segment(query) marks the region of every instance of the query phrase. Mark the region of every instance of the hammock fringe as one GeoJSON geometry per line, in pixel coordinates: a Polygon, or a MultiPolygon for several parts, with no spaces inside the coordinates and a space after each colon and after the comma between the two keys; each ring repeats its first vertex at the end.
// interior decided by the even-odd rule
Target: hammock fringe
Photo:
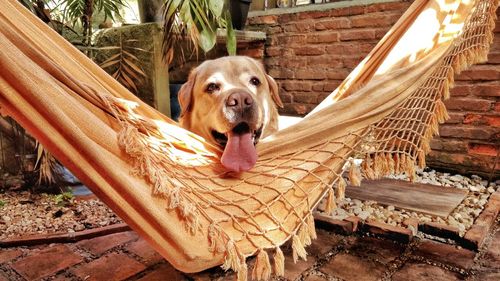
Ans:
{"type": "Polygon", "coordinates": [[[271,275],[271,266],[267,252],[263,249],[260,249],[257,255],[256,259],[255,264],[252,271],[252,279],[255,280],[268,280],[271,275]]]}

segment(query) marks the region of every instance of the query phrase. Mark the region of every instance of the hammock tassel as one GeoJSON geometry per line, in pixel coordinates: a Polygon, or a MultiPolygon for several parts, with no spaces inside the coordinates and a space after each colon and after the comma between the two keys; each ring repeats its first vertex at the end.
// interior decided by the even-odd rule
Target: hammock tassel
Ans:
{"type": "Polygon", "coordinates": [[[401,172],[401,167],[400,154],[398,153],[397,152],[394,156],[394,173],[396,174],[400,174],[401,172]]]}
{"type": "Polygon", "coordinates": [[[298,232],[298,236],[300,240],[302,245],[305,247],[311,245],[312,241],[310,236],[309,234],[308,227],[306,224],[302,224],[298,232]]]}
{"type": "Polygon", "coordinates": [[[371,158],[370,156],[366,156],[362,164],[362,168],[365,174],[366,178],[372,180],[376,179],[375,174],[372,168],[371,158]]]}
{"type": "Polygon", "coordinates": [[[258,255],[257,255],[255,264],[252,271],[252,279],[255,280],[268,280],[271,274],[271,267],[269,259],[267,252],[263,249],[260,249],[258,255]]]}
{"type": "Polygon", "coordinates": [[[243,261],[237,273],[237,281],[247,281],[248,277],[248,268],[245,262],[243,261]]]}
{"type": "Polygon", "coordinates": [[[311,212],[307,217],[307,223],[309,235],[311,239],[317,239],[317,235],[315,227],[314,217],[313,216],[311,212]]]}
{"type": "Polygon", "coordinates": [[[209,247],[209,251],[216,253],[221,253],[224,251],[223,242],[221,238],[221,233],[220,226],[217,225],[213,223],[208,227],[208,238],[210,246],[209,247]]]}
{"type": "Polygon", "coordinates": [[[439,123],[443,123],[450,118],[447,111],[446,107],[443,102],[439,99],[436,101],[436,105],[435,112],[436,116],[439,123]]]}
{"type": "Polygon", "coordinates": [[[355,164],[353,160],[350,161],[349,178],[350,184],[354,186],[360,186],[361,182],[361,172],[358,166],[355,164]]]}
{"type": "Polygon", "coordinates": [[[386,156],[386,160],[388,173],[393,174],[395,171],[395,162],[392,154],[391,153],[387,153],[386,156]]]}
{"type": "MultiPolygon", "coordinates": [[[[224,262],[221,269],[226,270],[232,269],[235,271],[239,273],[240,272],[240,268],[242,264],[243,264],[247,265],[242,261],[234,243],[234,242],[235,241],[229,240],[226,246],[226,254],[224,262]]],[[[239,275],[238,273],[238,280],[240,280],[239,275]]]]}
{"type": "Polygon", "coordinates": [[[417,179],[416,178],[415,164],[411,157],[408,156],[406,157],[405,172],[409,178],[410,181],[413,182],[417,179]]]}
{"type": "Polygon", "coordinates": [[[333,188],[330,188],[328,192],[327,200],[326,201],[325,212],[330,215],[331,213],[332,215],[333,210],[337,208],[336,202],[335,201],[335,197],[333,188]]]}
{"type": "Polygon", "coordinates": [[[275,275],[278,276],[284,276],[285,262],[285,258],[283,253],[279,246],[278,247],[277,245],[276,250],[274,257],[274,263],[275,275]]]}
{"type": "Polygon", "coordinates": [[[337,187],[337,194],[336,198],[339,200],[343,200],[345,197],[345,193],[346,185],[347,185],[343,177],[341,177],[343,176],[339,177],[339,181],[337,187]]]}
{"type": "Polygon", "coordinates": [[[305,262],[307,259],[307,253],[305,249],[303,244],[301,242],[299,237],[295,234],[294,233],[292,240],[292,254],[294,263],[296,263],[297,262],[299,258],[302,258],[305,262]]]}
{"type": "Polygon", "coordinates": [[[418,160],[418,166],[422,169],[426,167],[425,154],[426,153],[422,150],[419,150],[417,158],[418,160]]]}

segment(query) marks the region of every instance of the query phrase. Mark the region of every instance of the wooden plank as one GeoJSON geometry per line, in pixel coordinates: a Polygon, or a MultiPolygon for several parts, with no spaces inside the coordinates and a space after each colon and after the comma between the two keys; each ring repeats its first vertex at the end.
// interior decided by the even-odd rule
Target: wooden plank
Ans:
{"type": "Polygon", "coordinates": [[[390,179],[382,179],[380,180],[363,180],[361,187],[348,186],[346,190],[346,197],[353,199],[365,200],[371,200],[386,206],[392,205],[396,208],[414,211],[442,217],[446,217],[460,204],[467,194],[467,191],[455,188],[438,186],[427,184],[422,184],[390,179]]]}

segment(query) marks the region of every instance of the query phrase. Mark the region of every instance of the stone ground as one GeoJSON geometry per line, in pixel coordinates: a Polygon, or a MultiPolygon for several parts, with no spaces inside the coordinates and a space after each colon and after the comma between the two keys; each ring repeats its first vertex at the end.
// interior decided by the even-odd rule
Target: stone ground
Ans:
{"type": "MultiPolygon", "coordinates": [[[[482,248],[477,252],[430,240],[415,238],[411,243],[403,244],[381,238],[353,235],[346,236],[318,229],[318,239],[307,249],[309,254],[307,261],[303,261],[293,264],[291,253],[285,249],[286,261],[286,278],[274,278],[274,280],[299,280],[310,281],[333,280],[354,280],[358,281],[381,280],[476,280],[481,281],[500,280],[500,216],[496,221],[482,248]]],[[[72,243],[22,247],[0,248],[0,281],[37,280],[128,280],[132,281],[179,280],[235,280],[235,275],[231,272],[224,272],[218,267],[201,273],[188,275],[178,272],[133,231],[126,231],[72,243]]]]}

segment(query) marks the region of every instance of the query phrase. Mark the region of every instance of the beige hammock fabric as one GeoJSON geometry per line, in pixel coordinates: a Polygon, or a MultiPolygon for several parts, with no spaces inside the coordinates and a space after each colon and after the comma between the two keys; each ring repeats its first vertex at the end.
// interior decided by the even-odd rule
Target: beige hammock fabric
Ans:
{"type": "Polygon", "coordinates": [[[0,103],[2,112],[13,117],[134,229],[145,238],[172,264],[181,271],[196,272],[219,264],[237,271],[240,281],[247,278],[246,257],[258,254],[251,274],[256,279],[267,279],[271,274],[284,275],[284,257],[280,247],[291,239],[294,260],[307,257],[305,248],[316,235],[311,211],[326,194],[329,211],[335,207],[335,197],[342,198],[345,181],[340,175],[351,156],[363,157],[362,172],[352,164],[349,173],[351,182],[358,184],[361,172],[366,178],[376,178],[391,172],[405,172],[412,176],[415,161],[423,167],[429,140],[437,131],[437,124],[446,118],[446,110],[442,102],[446,98],[455,73],[474,63],[485,60],[492,37],[497,0],[434,0],[417,0],[367,57],[325,101],[302,121],[262,141],[258,146],[259,161],[252,170],[237,176],[225,174],[219,162],[220,150],[207,144],[200,138],[180,128],[173,122],[136,98],[80,52],[38,20],[14,0],[4,0],[0,8],[0,103]],[[270,264],[269,254],[274,255],[274,266],[270,264]]]}

